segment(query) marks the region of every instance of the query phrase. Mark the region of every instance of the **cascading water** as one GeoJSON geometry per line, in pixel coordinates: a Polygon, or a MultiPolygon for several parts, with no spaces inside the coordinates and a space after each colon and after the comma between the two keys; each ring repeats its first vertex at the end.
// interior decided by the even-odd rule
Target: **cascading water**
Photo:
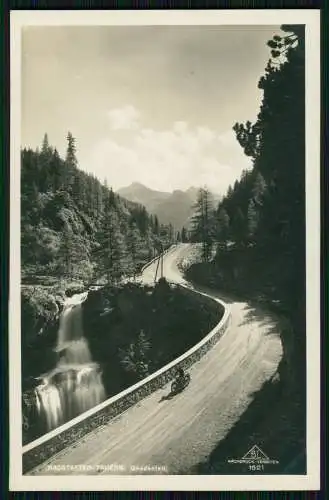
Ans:
{"type": "Polygon", "coordinates": [[[75,295],[66,301],[65,307],[60,319],[57,345],[55,349],[59,357],[56,367],[51,371],[39,377],[41,383],[35,388],[38,413],[44,428],[48,431],[53,429],[103,401],[106,396],[98,364],[92,361],[87,341],[83,336],[82,313],[82,302],[87,298],[87,293],[75,295]]]}

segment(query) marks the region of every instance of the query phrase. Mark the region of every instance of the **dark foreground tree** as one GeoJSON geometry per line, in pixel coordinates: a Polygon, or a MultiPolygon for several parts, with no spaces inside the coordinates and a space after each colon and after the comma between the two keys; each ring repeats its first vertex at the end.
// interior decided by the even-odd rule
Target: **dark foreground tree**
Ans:
{"type": "Polygon", "coordinates": [[[288,307],[298,325],[304,316],[305,296],[305,115],[304,36],[304,28],[297,26],[282,26],[282,30],[288,34],[281,37],[276,36],[269,42],[272,58],[266,68],[265,75],[259,80],[259,86],[263,91],[263,100],[257,121],[252,125],[248,122],[246,125],[236,124],[234,128],[238,139],[246,154],[252,157],[254,162],[255,180],[250,196],[248,221],[249,229],[253,234],[257,247],[265,255],[272,256],[267,261],[267,266],[273,269],[271,280],[275,290],[288,307]]]}
{"type": "Polygon", "coordinates": [[[221,207],[218,212],[217,219],[217,237],[219,242],[224,243],[224,245],[226,245],[229,239],[230,235],[230,219],[227,212],[224,207],[221,207]]]}

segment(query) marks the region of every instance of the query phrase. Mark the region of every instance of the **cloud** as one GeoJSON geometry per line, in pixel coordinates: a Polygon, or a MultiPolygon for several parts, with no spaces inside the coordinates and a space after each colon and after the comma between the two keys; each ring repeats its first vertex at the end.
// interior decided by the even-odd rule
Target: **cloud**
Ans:
{"type": "Polygon", "coordinates": [[[130,105],[127,105],[120,108],[115,108],[108,111],[107,115],[109,119],[110,126],[112,130],[133,130],[138,128],[139,124],[139,113],[136,108],[130,105]]]}
{"type": "Polygon", "coordinates": [[[237,144],[236,136],[235,135],[232,128],[229,130],[219,135],[218,136],[218,141],[224,146],[232,146],[233,144],[237,144]]]}
{"type": "Polygon", "coordinates": [[[95,174],[102,179],[107,178],[108,182],[115,189],[129,184],[134,181],[138,181],[152,188],[167,191],[175,189],[186,189],[192,185],[200,186],[205,184],[216,193],[223,194],[227,189],[241,174],[242,170],[250,166],[250,160],[245,157],[231,130],[221,134],[216,131],[204,126],[190,127],[188,123],[180,121],[174,122],[170,128],[161,130],[138,127],[138,120],[139,113],[132,107],[127,106],[118,110],[111,110],[114,128],[118,130],[120,124],[121,128],[134,129],[132,133],[119,141],[113,134],[100,140],[95,144],[88,160],[88,170],[93,169],[95,174]]]}

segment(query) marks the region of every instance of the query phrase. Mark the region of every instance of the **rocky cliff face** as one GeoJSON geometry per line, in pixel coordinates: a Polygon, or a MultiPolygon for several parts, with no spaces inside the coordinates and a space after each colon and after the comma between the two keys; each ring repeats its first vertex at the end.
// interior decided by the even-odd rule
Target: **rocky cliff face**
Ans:
{"type": "Polygon", "coordinates": [[[67,297],[75,293],[81,292],[83,285],[79,283],[68,283],[63,281],[51,286],[45,286],[40,284],[34,285],[22,285],[21,290],[21,342],[22,364],[22,381],[23,389],[34,385],[34,378],[54,364],[56,360],[56,355],[53,351],[57,338],[59,317],[63,309],[64,303],[67,297]]]}
{"type": "Polygon", "coordinates": [[[22,377],[23,444],[36,437],[36,424],[37,420],[36,411],[36,399],[34,389],[39,383],[37,377],[53,368],[57,361],[57,353],[53,350],[57,342],[59,319],[67,297],[82,291],[83,286],[80,282],[68,283],[63,280],[50,286],[39,283],[32,285],[22,285],[21,290],[21,343],[22,377]]]}

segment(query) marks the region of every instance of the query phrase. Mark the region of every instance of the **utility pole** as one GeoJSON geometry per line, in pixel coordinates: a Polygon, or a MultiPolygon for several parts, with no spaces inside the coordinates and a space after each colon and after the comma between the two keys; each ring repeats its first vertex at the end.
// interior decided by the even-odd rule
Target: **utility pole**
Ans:
{"type": "Polygon", "coordinates": [[[154,283],[156,283],[158,270],[160,261],[160,254],[159,257],[157,260],[156,272],[155,273],[154,283]]]}
{"type": "Polygon", "coordinates": [[[163,278],[163,251],[161,254],[161,278],[163,278]]]}
{"type": "Polygon", "coordinates": [[[159,267],[160,265],[160,276],[162,279],[163,275],[163,247],[161,243],[157,249],[154,249],[158,251],[158,256],[156,269],[154,281],[156,283],[159,267]]]}
{"type": "Polygon", "coordinates": [[[160,253],[161,259],[161,278],[163,278],[163,245],[160,242],[161,247],[160,248],[161,255],[160,253]]]}

